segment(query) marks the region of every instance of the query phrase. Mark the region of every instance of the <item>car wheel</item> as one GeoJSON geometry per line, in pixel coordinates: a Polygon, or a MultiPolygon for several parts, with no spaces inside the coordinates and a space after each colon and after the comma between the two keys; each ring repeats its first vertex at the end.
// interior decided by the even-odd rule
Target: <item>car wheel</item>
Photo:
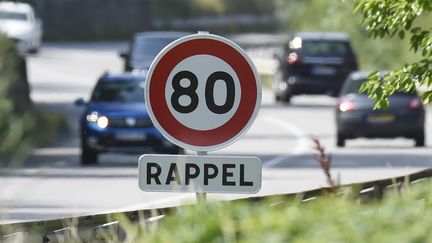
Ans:
{"type": "Polygon", "coordinates": [[[272,88],[274,93],[275,101],[279,102],[282,101],[282,98],[280,94],[280,85],[282,77],[282,74],[280,70],[278,69],[274,75],[273,81],[272,84],[272,88]]]}
{"type": "Polygon", "coordinates": [[[90,149],[83,146],[81,150],[81,165],[93,165],[98,163],[98,153],[95,151],[90,149]]]}
{"type": "Polygon", "coordinates": [[[336,143],[337,147],[344,147],[345,145],[345,136],[344,136],[340,133],[338,133],[337,136],[337,141],[336,143]]]}
{"type": "Polygon", "coordinates": [[[416,136],[414,137],[415,141],[415,147],[424,147],[425,145],[425,140],[424,131],[422,128],[422,130],[418,132],[416,136]]]}
{"type": "Polygon", "coordinates": [[[292,96],[292,94],[290,93],[286,93],[284,96],[283,101],[286,103],[290,103],[292,96]]]}
{"type": "Polygon", "coordinates": [[[31,49],[27,52],[30,54],[38,54],[40,50],[40,49],[36,47],[31,49]]]}

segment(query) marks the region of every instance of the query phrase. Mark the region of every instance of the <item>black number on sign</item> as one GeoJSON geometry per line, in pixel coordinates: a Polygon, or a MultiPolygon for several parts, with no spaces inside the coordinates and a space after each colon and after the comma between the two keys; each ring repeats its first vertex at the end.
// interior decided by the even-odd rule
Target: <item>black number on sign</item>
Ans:
{"type": "Polygon", "coordinates": [[[174,91],[171,97],[171,104],[175,110],[181,113],[191,113],[197,108],[199,100],[196,90],[198,86],[198,80],[196,76],[192,73],[188,71],[181,71],[174,76],[172,83],[174,91]],[[179,100],[182,95],[187,95],[190,99],[190,104],[185,106],[180,104],[179,100]],[[190,83],[188,87],[182,87],[180,83],[182,79],[188,79],[190,83]]]}
{"type": "MultiPolygon", "coordinates": [[[[214,113],[219,114],[223,114],[229,112],[232,108],[234,104],[235,92],[235,86],[233,78],[226,72],[219,71],[211,74],[206,82],[205,91],[205,99],[208,109],[214,113]],[[214,91],[215,85],[218,80],[225,81],[227,91],[225,103],[222,105],[217,105],[214,98],[214,91]]],[[[198,85],[198,79],[192,72],[186,71],[181,71],[174,76],[172,82],[173,87],[174,91],[171,97],[171,102],[172,106],[177,112],[184,113],[190,113],[194,111],[198,106],[199,102],[199,98],[196,92],[198,85]],[[179,98],[184,95],[189,96],[191,103],[185,106],[179,103],[179,98]],[[187,79],[190,83],[187,87],[183,87],[180,83],[182,79],[187,79]]]]}
{"type": "Polygon", "coordinates": [[[219,71],[214,73],[210,75],[207,81],[205,89],[205,96],[207,107],[213,112],[217,114],[223,114],[229,112],[232,108],[234,104],[235,88],[234,81],[232,77],[228,73],[219,71]],[[214,86],[219,79],[225,82],[227,90],[226,99],[224,104],[220,106],[215,103],[214,94],[214,86]]]}

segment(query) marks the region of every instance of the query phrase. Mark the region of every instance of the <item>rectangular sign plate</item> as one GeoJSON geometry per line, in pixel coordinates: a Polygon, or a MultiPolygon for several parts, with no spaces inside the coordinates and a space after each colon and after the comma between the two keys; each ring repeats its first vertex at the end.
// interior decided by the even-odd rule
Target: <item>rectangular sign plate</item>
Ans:
{"type": "Polygon", "coordinates": [[[251,194],[256,193],[261,189],[262,172],[262,168],[260,159],[255,157],[198,156],[186,155],[157,155],[147,154],[140,157],[139,162],[139,186],[142,191],[187,192],[203,192],[226,193],[242,193],[251,194]]]}

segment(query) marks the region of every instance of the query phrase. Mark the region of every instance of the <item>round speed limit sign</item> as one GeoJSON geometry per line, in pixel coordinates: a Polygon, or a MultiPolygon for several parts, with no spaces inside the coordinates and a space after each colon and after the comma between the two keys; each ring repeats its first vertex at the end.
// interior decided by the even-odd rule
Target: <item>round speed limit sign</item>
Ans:
{"type": "Polygon", "coordinates": [[[163,49],[154,60],[148,72],[145,93],[147,109],[154,125],[167,139],[183,148],[196,151],[207,151],[219,149],[229,145],[241,137],[251,125],[256,117],[260,107],[261,99],[261,86],[257,72],[252,62],[241,48],[231,41],[220,36],[209,34],[195,34],[178,39],[163,49]]]}

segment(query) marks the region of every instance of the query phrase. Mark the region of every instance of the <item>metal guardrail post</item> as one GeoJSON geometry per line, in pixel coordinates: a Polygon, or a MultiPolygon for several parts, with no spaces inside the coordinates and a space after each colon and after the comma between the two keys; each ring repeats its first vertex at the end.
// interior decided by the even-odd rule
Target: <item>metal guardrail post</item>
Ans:
{"type": "Polygon", "coordinates": [[[384,192],[384,188],[378,183],[373,186],[373,198],[376,199],[381,199],[383,196],[384,192]]]}

